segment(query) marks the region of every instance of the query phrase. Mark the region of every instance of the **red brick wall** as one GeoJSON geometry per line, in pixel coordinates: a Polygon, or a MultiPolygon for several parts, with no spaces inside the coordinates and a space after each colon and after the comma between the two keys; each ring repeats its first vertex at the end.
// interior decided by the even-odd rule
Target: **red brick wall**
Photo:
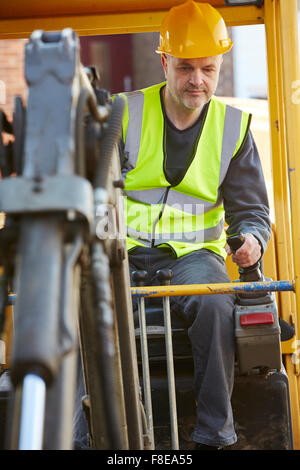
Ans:
{"type": "Polygon", "coordinates": [[[24,77],[24,53],[25,41],[21,39],[16,39],[14,40],[0,40],[0,108],[4,110],[10,120],[12,119],[14,103],[14,97],[17,95],[21,95],[24,101],[26,97],[26,83],[24,77]]]}

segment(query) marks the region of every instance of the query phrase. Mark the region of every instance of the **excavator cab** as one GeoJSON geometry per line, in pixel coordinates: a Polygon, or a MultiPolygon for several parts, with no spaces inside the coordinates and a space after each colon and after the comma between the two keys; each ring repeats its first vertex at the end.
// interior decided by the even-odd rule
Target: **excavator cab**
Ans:
{"type": "MultiPolygon", "coordinates": [[[[46,240],[50,255],[44,258],[44,267],[64,267],[64,287],[71,286],[66,263],[72,264],[74,289],[82,295],[82,310],[88,313],[79,317],[82,359],[86,381],[86,395],[83,400],[95,449],[191,449],[190,433],[195,418],[195,399],[193,389],[193,363],[185,325],[169,309],[168,296],[182,294],[182,286],[172,286],[170,273],[160,273],[162,286],[147,286],[144,273],[136,273],[131,287],[126,253],[120,240],[94,245],[90,244],[95,208],[111,203],[115,213],[123,214],[116,202],[122,190],[119,163],[114,149],[111,165],[98,168],[96,186],[91,185],[91,174],[81,165],[84,160],[82,118],[87,106],[92,117],[100,125],[91,126],[93,142],[107,134],[107,119],[111,112],[111,104],[106,93],[101,104],[95,97],[87,78],[81,69],[75,79],[78,92],[72,103],[78,108],[67,107],[69,123],[65,128],[72,131],[71,146],[65,145],[63,134],[56,150],[65,158],[72,145],[76,148],[74,174],[65,179],[63,174],[41,179],[36,173],[37,163],[32,159],[29,172],[34,178],[33,184],[18,179],[24,160],[17,160],[15,175],[3,155],[12,154],[11,146],[0,143],[2,180],[0,184],[0,211],[25,215],[27,221],[21,246],[23,273],[21,288],[16,292],[1,291],[1,309],[6,313],[0,345],[3,367],[0,379],[3,384],[10,367],[10,346],[21,343],[20,364],[28,353],[22,331],[15,331],[15,303],[20,316],[23,304],[30,313],[30,276],[36,276],[49,297],[51,287],[58,297],[59,285],[40,264],[42,258],[26,247],[32,246],[36,211],[56,211],[56,216],[38,218],[39,244],[42,255],[46,240]],[[97,308],[104,304],[111,323],[95,321],[92,303],[96,292],[97,308]],[[138,297],[139,309],[132,313],[129,296],[138,297]],[[89,255],[95,261],[94,282],[89,271],[89,255]],[[99,338],[93,334],[100,328],[101,332],[101,347],[96,346],[99,338]],[[61,242],[64,246],[65,260],[59,255],[61,242]],[[56,234],[56,250],[50,230],[56,234]],[[78,273],[81,269],[83,273],[80,285],[78,273]],[[61,226],[69,230],[61,234],[61,226]]],[[[297,0],[205,0],[220,11],[228,27],[262,24],[265,29],[268,82],[268,131],[265,137],[269,141],[271,158],[268,176],[271,180],[274,209],[272,236],[260,267],[260,278],[246,278],[228,258],[227,266],[231,284],[222,286],[196,286],[198,295],[207,295],[207,288],[215,295],[231,292],[236,294],[235,322],[236,356],[235,381],[232,402],[239,440],[231,449],[300,449],[299,317],[300,313],[300,195],[298,182],[300,142],[299,71],[297,0]]],[[[29,67],[32,84],[49,71],[49,84],[56,75],[61,88],[66,87],[73,66],[79,66],[74,54],[74,31],[78,36],[132,34],[158,31],[166,12],[180,0],[134,0],[121,2],[117,0],[81,1],[47,2],[39,5],[34,1],[11,0],[0,5],[0,39],[27,38],[34,32],[31,52],[33,60],[29,67]],[[56,44],[57,48],[39,75],[35,68],[44,49],[50,50],[56,44]],[[55,64],[62,55],[70,66],[66,73],[60,65],[55,72],[55,64]],[[65,31],[61,36],[50,31],[65,31]]],[[[70,448],[70,424],[65,433],[64,420],[68,420],[66,393],[73,393],[75,359],[68,334],[60,355],[63,362],[56,388],[59,403],[49,395],[51,407],[46,411],[46,424],[52,448],[70,448]],[[61,433],[55,433],[58,425],[61,433]]],[[[24,137],[25,108],[16,99],[14,129],[17,147],[24,137]]],[[[3,441],[8,418],[7,406],[10,390],[5,384],[0,390],[1,436],[3,441]]],[[[0,240],[3,253],[8,256],[9,239],[16,239],[16,226],[9,227],[9,216],[0,240]]],[[[46,358],[42,365],[46,387],[56,378],[57,366],[46,358]]],[[[29,410],[37,416],[42,416],[29,393],[29,410]]],[[[1,116],[1,131],[12,132],[12,125],[1,116]]],[[[50,302],[35,303],[36,319],[43,306],[54,308],[50,302]]],[[[67,308],[61,326],[68,333],[70,325],[67,308]]],[[[42,370],[29,357],[30,369],[38,376],[42,370]]],[[[36,96],[45,106],[51,102],[41,90],[36,96]]],[[[31,132],[27,139],[36,138],[36,125],[28,120],[31,132]]],[[[47,133],[43,152],[49,151],[53,140],[47,133]]],[[[39,139],[49,127],[36,120],[40,127],[39,139]]],[[[23,373],[19,368],[13,377],[17,384],[23,373]]],[[[4,278],[13,274],[3,265],[4,278]]],[[[16,398],[20,401],[22,389],[16,387],[16,398]]],[[[66,295],[62,300],[66,308],[71,298],[66,295]]],[[[63,99],[55,94],[57,106],[63,104],[63,99]]],[[[58,134],[63,130],[57,120],[56,130],[58,134]]],[[[39,337],[37,346],[43,350],[43,341],[39,337]]],[[[78,307],[78,297],[73,291],[73,300],[78,307]]],[[[88,151],[98,155],[95,146],[88,151]]],[[[34,105],[29,111],[36,117],[34,105]]],[[[37,148],[32,144],[30,155],[37,148]]],[[[43,384],[37,388],[45,393],[43,384]]],[[[29,413],[29,427],[33,422],[29,413]]],[[[23,152],[19,145],[18,156],[23,152]]]]}

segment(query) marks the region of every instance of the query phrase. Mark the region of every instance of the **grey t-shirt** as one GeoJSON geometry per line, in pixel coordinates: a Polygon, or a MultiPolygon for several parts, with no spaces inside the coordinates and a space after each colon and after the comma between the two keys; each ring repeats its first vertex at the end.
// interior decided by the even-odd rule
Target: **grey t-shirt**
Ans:
{"type": "Polygon", "coordinates": [[[178,185],[183,178],[195,154],[197,148],[197,144],[200,137],[207,112],[208,104],[204,106],[197,121],[189,128],[182,130],[177,129],[169,119],[165,111],[162,98],[161,96],[162,109],[163,109],[165,127],[163,148],[164,152],[164,165],[163,165],[165,176],[170,185],[174,186],[178,185]]]}

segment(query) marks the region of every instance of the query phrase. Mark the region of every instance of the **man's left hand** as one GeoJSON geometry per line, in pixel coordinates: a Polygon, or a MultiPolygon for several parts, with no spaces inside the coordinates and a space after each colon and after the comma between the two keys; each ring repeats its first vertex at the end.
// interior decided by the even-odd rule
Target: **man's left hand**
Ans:
{"type": "Polygon", "coordinates": [[[245,268],[253,265],[260,259],[261,255],[261,247],[257,239],[250,233],[245,233],[247,234],[243,234],[245,240],[242,246],[233,254],[229,246],[227,244],[226,248],[227,254],[230,255],[232,254],[232,259],[239,267],[245,268]]]}

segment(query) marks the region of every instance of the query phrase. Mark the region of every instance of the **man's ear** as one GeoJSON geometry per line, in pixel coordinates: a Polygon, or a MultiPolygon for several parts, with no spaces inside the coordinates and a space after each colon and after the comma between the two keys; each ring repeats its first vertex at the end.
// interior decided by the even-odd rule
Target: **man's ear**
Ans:
{"type": "Polygon", "coordinates": [[[165,76],[166,78],[167,73],[168,63],[168,59],[166,54],[164,53],[162,53],[161,56],[161,62],[164,70],[165,76]]]}

